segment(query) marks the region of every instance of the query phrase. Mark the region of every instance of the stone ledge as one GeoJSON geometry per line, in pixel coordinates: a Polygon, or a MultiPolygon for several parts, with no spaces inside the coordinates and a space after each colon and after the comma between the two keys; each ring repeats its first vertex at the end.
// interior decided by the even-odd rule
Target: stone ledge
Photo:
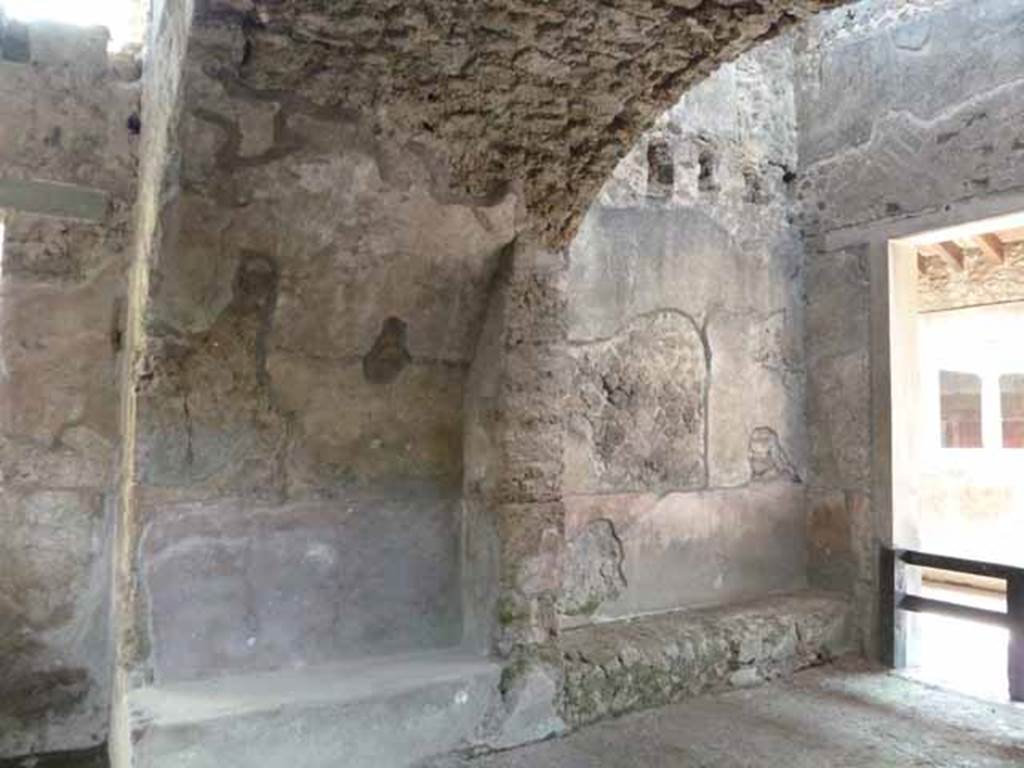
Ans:
{"type": "Polygon", "coordinates": [[[398,656],[356,659],[333,664],[164,685],[130,692],[127,701],[130,717],[128,730],[114,735],[116,754],[128,755],[129,768],[252,768],[262,766],[294,766],[298,768],[401,768],[426,757],[476,745],[499,688],[502,667],[494,662],[456,649],[398,656]]]}
{"type": "Polygon", "coordinates": [[[674,611],[628,620],[580,627],[564,632],[561,639],[565,675],[563,693],[564,718],[572,727],[632,711],[666,704],[713,689],[748,686],[827,661],[850,650],[848,635],[850,605],[846,597],[833,593],[801,592],[722,607],[674,611]]]}
{"type": "Polygon", "coordinates": [[[106,191],[98,189],[77,185],[46,181],[0,178],[0,207],[17,211],[41,215],[63,217],[77,220],[101,222],[105,219],[110,207],[110,196],[106,191]]]}

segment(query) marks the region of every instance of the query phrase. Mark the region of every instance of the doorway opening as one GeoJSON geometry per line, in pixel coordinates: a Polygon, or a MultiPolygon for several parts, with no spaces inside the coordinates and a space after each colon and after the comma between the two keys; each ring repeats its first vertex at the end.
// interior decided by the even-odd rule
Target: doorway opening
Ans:
{"type": "Polygon", "coordinates": [[[896,562],[897,607],[907,594],[896,620],[896,665],[919,680],[994,700],[1010,700],[1013,658],[1007,590],[1014,568],[1024,568],[1024,214],[1015,214],[918,234],[889,242],[889,302],[892,415],[892,502],[894,550],[921,554],[896,562]],[[971,564],[964,570],[943,563],[971,564]]]}

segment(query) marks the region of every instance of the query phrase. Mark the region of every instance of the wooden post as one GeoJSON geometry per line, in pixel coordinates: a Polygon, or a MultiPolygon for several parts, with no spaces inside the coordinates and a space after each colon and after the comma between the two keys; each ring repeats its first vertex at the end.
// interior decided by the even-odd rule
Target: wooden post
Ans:
{"type": "Polygon", "coordinates": [[[1012,701],[1024,701],[1024,574],[1011,574],[1007,579],[1007,612],[1009,620],[1010,634],[1008,660],[1009,694],[1012,701]]]}
{"type": "Polygon", "coordinates": [[[879,577],[879,629],[881,662],[891,668],[899,668],[905,666],[906,655],[903,633],[898,631],[899,620],[896,601],[897,592],[901,587],[898,576],[901,570],[898,553],[884,545],[880,550],[879,577]]]}

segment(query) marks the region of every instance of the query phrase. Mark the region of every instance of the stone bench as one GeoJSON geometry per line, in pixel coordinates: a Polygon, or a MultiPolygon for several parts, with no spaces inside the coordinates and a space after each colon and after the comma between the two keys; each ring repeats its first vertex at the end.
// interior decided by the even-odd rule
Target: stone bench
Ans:
{"type": "Polygon", "coordinates": [[[743,604],[668,612],[627,620],[583,626],[563,632],[561,640],[565,672],[563,710],[570,727],[635,710],[667,704],[694,695],[719,688],[747,686],[826,661],[851,650],[849,636],[849,601],[844,596],[826,593],[806,592],[764,598],[743,604]]]}
{"type": "Polygon", "coordinates": [[[501,667],[492,661],[452,650],[395,657],[368,658],[301,669],[247,674],[140,689],[129,694],[130,731],[121,735],[117,750],[128,757],[130,768],[253,768],[287,766],[302,768],[399,768],[431,755],[467,748],[479,742],[480,732],[497,696],[501,667]]]}

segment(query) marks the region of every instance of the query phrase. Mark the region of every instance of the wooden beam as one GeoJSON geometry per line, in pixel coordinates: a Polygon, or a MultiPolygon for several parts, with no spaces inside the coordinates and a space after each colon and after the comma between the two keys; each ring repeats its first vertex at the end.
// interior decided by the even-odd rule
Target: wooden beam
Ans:
{"type": "Polygon", "coordinates": [[[964,269],[964,252],[962,248],[953,241],[947,241],[936,244],[935,246],[940,254],[947,262],[951,266],[961,271],[964,269]]]}
{"type": "Polygon", "coordinates": [[[917,595],[899,593],[896,597],[895,605],[897,609],[917,613],[928,613],[1009,628],[1010,624],[1010,619],[1007,613],[924,597],[917,595]]]}
{"type": "Polygon", "coordinates": [[[956,270],[963,270],[964,266],[964,251],[955,242],[949,241],[944,241],[946,242],[923,245],[919,248],[920,253],[927,256],[933,256],[941,258],[947,265],[956,270]]]}
{"type": "Polygon", "coordinates": [[[1024,226],[1015,228],[998,231],[998,237],[1004,244],[1024,241],[1024,226]]]}
{"type": "Polygon", "coordinates": [[[992,264],[997,265],[1004,263],[1005,256],[1002,242],[995,234],[981,234],[971,238],[971,242],[980,249],[981,254],[985,260],[992,264]]]}
{"type": "Polygon", "coordinates": [[[1010,577],[1007,581],[1007,610],[1009,618],[1010,632],[1008,662],[1009,690],[1011,700],[1017,702],[1024,701],[1024,577],[1017,575],[1010,577]]]}
{"type": "Polygon", "coordinates": [[[1016,578],[1021,579],[1024,583],[1024,567],[989,562],[929,553],[913,550],[894,550],[896,559],[903,563],[910,565],[1005,580],[1016,578]]]}

